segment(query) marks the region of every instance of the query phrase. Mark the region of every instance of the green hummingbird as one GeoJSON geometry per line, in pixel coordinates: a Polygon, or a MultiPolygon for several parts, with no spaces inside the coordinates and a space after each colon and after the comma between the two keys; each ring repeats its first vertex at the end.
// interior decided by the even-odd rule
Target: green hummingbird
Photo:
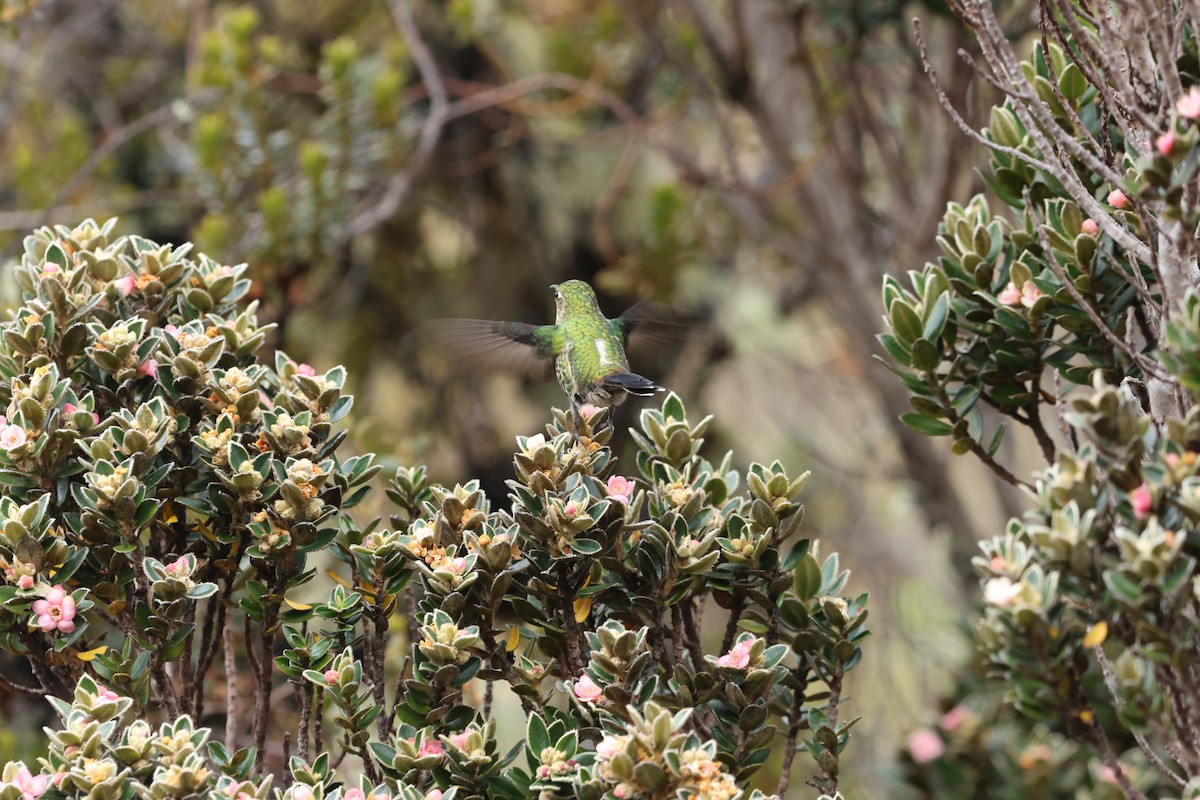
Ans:
{"type": "Polygon", "coordinates": [[[652,303],[639,303],[617,318],[609,319],[601,312],[593,289],[583,281],[573,280],[551,285],[556,305],[555,324],[535,325],[522,322],[448,319],[427,323],[426,330],[450,358],[472,369],[516,371],[544,381],[556,376],[576,412],[585,404],[609,408],[622,402],[629,396],[649,396],[663,389],[651,380],[630,370],[625,348],[631,340],[662,344],[680,341],[689,326],[652,303]]]}

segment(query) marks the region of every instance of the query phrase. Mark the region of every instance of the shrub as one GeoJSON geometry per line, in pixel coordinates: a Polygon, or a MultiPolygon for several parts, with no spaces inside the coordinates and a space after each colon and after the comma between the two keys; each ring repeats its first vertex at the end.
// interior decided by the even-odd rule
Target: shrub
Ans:
{"type": "Polygon", "coordinates": [[[258,357],[272,326],[258,324],[245,265],[224,266],[183,246],[160,245],[87,220],[76,228],[44,228],[29,236],[16,274],[23,302],[4,328],[0,400],[8,404],[0,437],[1,645],[27,657],[39,686],[14,685],[28,694],[48,694],[61,722],[36,770],[14,762],[4,767],[0,797],[164,798],[207,795],[292,798],[763,797],[748,782],[767,780],[764,762],[784,743],[778,791],[785,792],[798,748],[816,760],[811,785],[836,795],[839,757],[853,724],[842,709],[844,677],[861,658],[867,596],[842,597],[848,574],[799,532],[807,473],[793,477],[779,464],[751,464],[743,482],[728,453],[715,465],[700,453],[710,418],[692,425],[678,396],[640,414],[635,471],[618,469],[607,445],[615,432],[602,409],[573,420],[556,410],[545,434],[518,438],[508,508],[494,508],[474,482],[447,487],[430,483],[422,468],[400,468],[388,484],[391,518],[362,521],[349,513],[371,490],[375,457],[338,455],[347,433],[333,427],[352,408],[341,367],[320,374],[278,352],[271,367],[258,357]],[[506,753],[497,749],[494,684],[510,686],[523,708],[524,742],[506,753]],[[327,565],[335,582],[320,603],[296,599],[327,565]],[[726,618],[720,648],[706,653],[703,623],[715,613],[726,618]],[[207,713],[224,723],[223,742],[196,722],[207,713]]]}
{"type": "MultiPolygon", "coordinates": [[[[889,332],[880,337],[892,368],[910,390],[913,412],[903,419],[922,434],[950,437],[955,454],[972,453],[1029,496],[1027,512],[985,543],[975,564],[982,581],[984,611],[975,633],[990,676],[1021,715],[1038,723],[1011,737],[985,721],[962,737],[949,727],[934,735],[953,751],[920,782],[934,794],[990,774],[970,752],[1003,751],[1013,764],[1055,765],[1049,781],[1060,790],[1139,798],[1168,791],[1194,797],[1200,785],[1200,730],[1195,715],[1196,622],[1200,607],[1197,452],[1200,448],[1200,411],[1195,404],[1200,316],[1196,287],[1197,161],[1200,156],[1200,104],[1195,41],[1157,39],[1160,24],[1195,31],[1196,17],[1174,8],[1152,19],[1129,7],[1115,29],[1068,3],[1041,4],[1042,39],[1019,64],[988,3],[957,7],[961,18],[977,32],[989,72],[1007,96],[979,138],[992,149],[984,180],[1012,215],[996,214],[983,196],[950,206],[937,233],[943,257],[910,276],[908,287],[892,277],[883,282],[889,332]],[[1048,461],[1030,483],[1001,463],[1005,421],[1028,429],[1048,461]],[[1124,74],[1107,53],[1151,53],[1152,63],[1131,56],[1124,74]]],[[[1014,770],[1009,778],[1019,785],[1033,779],[1014,770]]]]}

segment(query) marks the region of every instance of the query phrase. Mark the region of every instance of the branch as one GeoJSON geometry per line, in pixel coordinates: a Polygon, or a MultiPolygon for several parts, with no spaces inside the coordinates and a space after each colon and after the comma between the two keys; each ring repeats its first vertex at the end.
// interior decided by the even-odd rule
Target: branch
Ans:
{"type": "MultiPolygon", "coordinates": [[[[172,101],[140,117],[111,133],[100,146],[93,151],[85,161],[63,185],[39,215],[32,226],[21,226],[37,228],[46,225],[54,211],[84,183],[109,155],[140,134],[158,126],[170,123],[177,124],[187,120],[197,108],[202,107],[216,98],[219,94],[214,90],[208,90],[184,99],[172,101]]],[[[15,243],[22,240],[17,236],[0,255],[0,259],[9,256],[15,243]]]]}
{"type": "Polygon", "coordinates": [[[1043,228],[1042,222],[1035,213],[1027,186],[1024,192],[1024,200],[1027,208],[1033,219],[1045,260],[1062,285],[1066,288],[1076,303],[1086,314],[1096,327],[1098,332],[1115,348],[1129,359],[1131,363],[1141,368],[1146,375],[1151,375],[1165,381],[1174,381],[1173,377],[1157,362],[1138,353],[1126,342],[1114,333],[1093,306],[1076,287],[1057,260],[1050,242],[1043,228]]]}
{"type": "MultiPolygon", "coordinates": [[[[1105,684],[1115,704],[1118,713],[1124,709],[1125,703],[1119,692],[1114,671],[1101,645],[1096,645],[1093,650],[1101,669],[1105,684]]],[[[1162,774],[1182,789],[1186,785],[1186,780],[1175,773],[1158,755],[1150,746],[1143,735],[1136,731],[1131,731],[1139,747],[1147,757],[1162,774]]]]}
{"type": "Polygon", "coordinates": [[[356,213],[349,224],[347,236],[353,237],[371,230],[391,217],[408,196],[427,167],[440,140],[445,126],[448,121],[448,98],[445,85],[432,54],[415,23],[407,0],[388,0],[388,5],[396,24],[412,51],[414,61],[430,97],[430,111],[423,124],[417,146],[404,168],[394,176],[378,201],[356,213]]]}

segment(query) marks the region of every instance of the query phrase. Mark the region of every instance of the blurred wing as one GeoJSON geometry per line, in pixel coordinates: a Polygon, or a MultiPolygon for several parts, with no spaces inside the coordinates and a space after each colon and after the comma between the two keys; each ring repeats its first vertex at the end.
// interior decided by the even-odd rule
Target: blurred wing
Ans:
{"type": "Polygon", "coordinates": [[[667,306],[651,301],[644,301],[636,304],[619,317],[613,320],[624,336],[627,349],[635,355],[678,347],[682,345],[690,333],[700,323],[697,318],[688,316],[667,306]]]}
{"type": "Polygon", "coordinates": [[[413,337],[421,349],[439,352],[451,365],[473,371],[505,371],[545,381],[554,377],[554,359],[556,354],[554,326],[537,326],[524,323],[461,319],[444,319],[424,323],[415,332],[413,337]]]}

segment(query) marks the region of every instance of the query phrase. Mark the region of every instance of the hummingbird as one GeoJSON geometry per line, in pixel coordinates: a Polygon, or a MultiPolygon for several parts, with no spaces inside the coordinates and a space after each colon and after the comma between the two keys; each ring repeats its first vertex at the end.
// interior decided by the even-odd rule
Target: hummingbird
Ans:
{"type": "Polygon", "coordinates": [[[650,379],[631,371],[625,349],[630,340],[664,344],[681,340],[689,325],[673,318],[658,305],[645,302],[636,304],[619,317],[608,319],[600,309],[593,289],[581,280],[570,280],[549,286],[555,296],[556,316],[554,324],[535,325],[522,322],[448,319],[426,323],[425,333],[432,336],[451,359],[474,369],[515,371],[543,381],[554,377],[569,397],[575,414],[585,405],[612,408],[631,396],[647,397],[664,390],[650,379]]]}

